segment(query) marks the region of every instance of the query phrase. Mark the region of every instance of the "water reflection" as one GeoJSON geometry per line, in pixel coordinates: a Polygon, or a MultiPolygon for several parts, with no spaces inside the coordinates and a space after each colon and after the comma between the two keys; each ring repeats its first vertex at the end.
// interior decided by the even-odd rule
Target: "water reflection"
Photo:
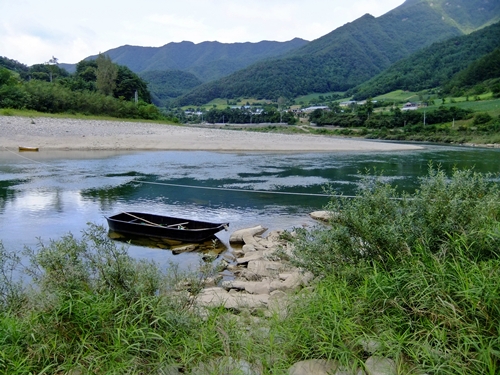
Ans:
{"type": "Polygon", "coordinates": [[[184,254],[190,252],[196,252],[206,256],[216,256],[227,250],[227,246],[223,243],[215,236],[212,237],[201,243],[194,243],[178,241],[164,238],[142,236],[120,233],[113,231],[109,231],[108,236],[112,239],[129,244],[157,249],[168,250],[174,255],[184,254]]]}

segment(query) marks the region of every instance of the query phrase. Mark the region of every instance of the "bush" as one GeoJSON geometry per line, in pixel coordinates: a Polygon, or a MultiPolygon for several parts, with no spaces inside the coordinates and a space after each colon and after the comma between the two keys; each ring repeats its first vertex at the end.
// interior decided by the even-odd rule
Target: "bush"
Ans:
{"type": "Polygon", "coordinates": [[[489,259],[497,257],[500,244],[500,233],[498,219],[500,215],[500,191],[497,184],[490,182],[490,176],[484,176],[469,170],[455,170],[449,179],[442,170],[430,167],[428,178],[422,179],[420,186],[413,194],[399,194],[395,188],[383,182],[383,179],[364,175],[356,199],[338,198],[332,200],[328,207],[335,219],[330,229],[325,231],[320,229],[312,232],[303,232],[296,245],[296,252],[301,261],[301,265],[317,274],[336,272],[346,265],[352,265],[363,261],[376,262],[388,269],[398,266],[401,259],[411,254],[415,248],[423,246],[433,254],[445,257],[452,251],[454,238],[460,235],[467,249],[469,259],[489,259]]]}
{"type": "Polygon", "coordinates": [[[487,113],[479,113],[475,115],[473,122],[474,125],[479,125],[486,124],[493,120],[492,116],[487,113]]]}
{"type": "Polygon", "coordinates": [[[461,374],[465,375],[498,374],[500,370],[500,272],[500,190],[493,176],[457,170],[448,178],[441,170],[430,168],[428,176],[422,180],[419,188],[412,194],[399,194],[379,177],[365,176],[357,198],[337,198],[329,206],[332,215],[331,227],[299,231],[295,246],[296,263],[322,277],[313,292],[302,295],[298,304],[294,305],[281,333],[286,350],[303,358],[332,358],[351,368],[361,365],[369,355],[388,357],[396,361],[398,373],[461,374]]]}

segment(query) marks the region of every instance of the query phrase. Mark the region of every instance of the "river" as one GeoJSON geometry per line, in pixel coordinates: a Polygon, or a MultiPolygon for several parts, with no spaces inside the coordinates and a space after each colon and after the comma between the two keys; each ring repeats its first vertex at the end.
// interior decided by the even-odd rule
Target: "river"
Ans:
{"type": "MultiPolygon", "coordinates": [[[[25,246],[36,247],[39,243],[57,239],[69,232],[78,238],[89,222],[106,226],[105,217],[123,211],[141,211],[211,221],[231,223],[228,231],[220,232],[217,236],[225,248],[230,249],[229,236],[233,230],[260,224],[270,229],[292,229],[299,226],[311,226],[316,224],[308,215],[311,211],[321,210],[328,201],[325,191],[329,189],[337,194],[355,195],[363,171],[370,170],[383,175],[385,180],[402,190],[413,191],[420,177],[426,175],[430,161],[448,172],[455,168],[472,168],[479,172],[500,173],[500,150],[430,145],[425,145],[424,150],[404,152],[294,153],[232,153],[177,151],[121,152],[101,151],[95,152],[61,151],[19,152],[0,151],[0,239],[7,250],[21,251],[25,246]]],[[[133,257],[155,260],[160,265],[174,262],[186,267],[197,264],[200,258],[196,253],[173,255],[171,251],[147,246],[131,244],[128,250],[133,257]]]]}

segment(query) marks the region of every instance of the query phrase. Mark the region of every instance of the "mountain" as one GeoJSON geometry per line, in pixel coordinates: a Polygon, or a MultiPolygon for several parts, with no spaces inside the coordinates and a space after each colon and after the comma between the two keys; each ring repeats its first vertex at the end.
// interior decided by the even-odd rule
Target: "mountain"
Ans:
{"type": "Polygon", "coordinates": [[[476,60],[465,69],[456,74],[445,86],[444,91],[453,93],[456,90],[462,90],[465,88],[469,88],[487,81],[485,80],[497,79],[498,84],[500,81],[500,46],[492,52],[476,60]]]}
{"type": "Polygon", "coordinates": [[[488,25],[500,19],[500,2],[491,0],[407,0],[404,4],[377,18],[368,14],[329,33],[279,58],[258,62],[248,67],[213,82],[205,83],[177,100],[177,105],[204,104],[216,98],[254,97],[259,98],[275,99],[281,96],[292,97],[317,92],[322,93],[347,90],[360,84],[380,73],[399,60],[435,42],[445,40],[488,25]]]}
{"type": "MultiPolygon", "coordinates": [[[[160,47],[145,47],[125,45],[102,53],[109,56],[114,63],[126,66],[134,72],[177,70],[188,72],[193,74],[203,81],[210,81],[227,75],[233,72],[246,67],[260,60],[271,58],[284,54],[291,50],[298,48],[308,43],[308,41],[298,38],[286,42],[264,41],[256,43],[234,43],[204,42],[197,44],[186,41],[178,43],[170,43],[160,47]]],[[[85,60],[94,59],[98,56],[89,56],[85,60]]]]}
{"type": "MultiPolygon", "coordinates": [[[[361,84],[348,93],[353,95],[355,100],[360,100],[375,96],[399,89],[403,90],[416,91],[437,87],[446,84],[454,75],[467,68],[470,64],[488,54],[492,53],[495,49],[500,47],[500,22],[467,35],[452,38],[442,42],[438,42],[415,53],[397,62],[385,71],[368,81],[361,84]]],[[[473,74],[469,71],[468,76],[473,74]]],[[[471,79],[467,77],[466,81],[471,79]]]]}
{"type": "Polygon", "coordinates": [[[194,88],[204,83],[194,75],[194,74],[178,70],[169,70],[167,71],[148,71],[138,74],[142,79],[148,83],[148,88],[151,93],[153,103],[159,106],[163,106],[166,101],[180,96],[188,92],[194,88]]]}

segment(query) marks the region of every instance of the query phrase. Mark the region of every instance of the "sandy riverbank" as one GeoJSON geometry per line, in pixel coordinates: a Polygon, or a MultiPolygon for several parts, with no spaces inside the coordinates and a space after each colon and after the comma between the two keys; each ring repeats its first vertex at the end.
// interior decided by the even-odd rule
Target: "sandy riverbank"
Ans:
{"type": "Polygon", "coordinates": [[[17,150],[19,146],[36,147],[49,150],[195,150],[218,151],[277,151],[282,152],[327,151],[391,151],[420,149],[421,147],[412,145],[330,137],[325,136],[276,134],[220,129],[206,127],[202,128],[159,124],[118,121],[85,120],[48,118],[44,117],[31,119],[31,118],[11,116],[0,116],[0,149],[17,150]]]}

